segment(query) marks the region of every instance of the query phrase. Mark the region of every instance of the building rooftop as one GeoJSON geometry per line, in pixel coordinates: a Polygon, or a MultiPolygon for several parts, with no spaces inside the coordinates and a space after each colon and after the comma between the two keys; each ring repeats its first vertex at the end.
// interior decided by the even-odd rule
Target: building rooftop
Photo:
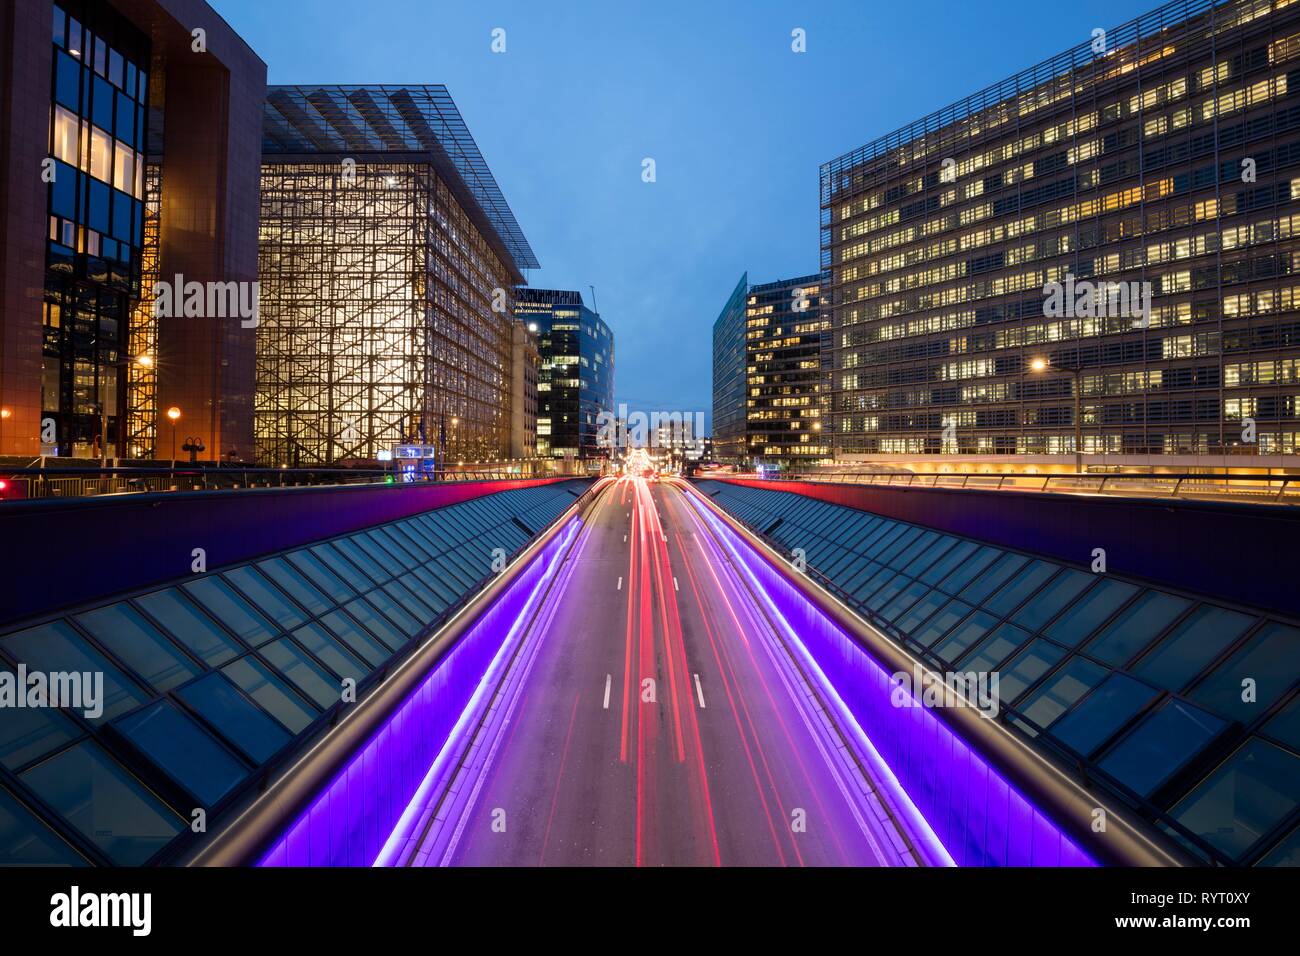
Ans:
{"type": "Polygon", "coordinates": [[[749,288],[750,294],[780,289],[792,286],[818,284],[829,281],[829,275],[825,273],[816,273],[808,275],[773,281],[755,285],[749,288]]]}
{"type": "Polygon", "coordinates": [[[543,289],[527,287],[516,288],[516,302],[553,305],[586,306],[579,291],[543,289]]]}
{"type": "Polygon", "coordinates": [[[363,86],[269,86],[264,112],[263,155],[383,153],[423,153],[447,158],[519,269],[539,268],[539,263],[452,98],[444,85],[410,86],[367,85],[363,86]]]}
{"type": "Polygon", "coordinates": [[[943,131],[946,139],[963,132],[978,133],[1002,122],[996,115],[991,122],[979,114],[1015,106],[1008,116],[1012,120],[1058,98],[1052,88],[1064,84],[1059,94],[1066,97],[1072,93],[1074,72],[1106,62],[1115,65],[1098,75],[1098,79],[1133,68],[1131,62],[1139,44],[1210,10],[1224,17],[1223,28],[1253,15],[1253,6],[1234,0],[1176,0],[1105,32],[1105,53],[1094,52],[1092,37],[1059,54],[823,164],[820,171],[821,204],[825,207],[836,193],[854,188],[848,172],[907,144],[925,140],[932,134],[943,131]]]}

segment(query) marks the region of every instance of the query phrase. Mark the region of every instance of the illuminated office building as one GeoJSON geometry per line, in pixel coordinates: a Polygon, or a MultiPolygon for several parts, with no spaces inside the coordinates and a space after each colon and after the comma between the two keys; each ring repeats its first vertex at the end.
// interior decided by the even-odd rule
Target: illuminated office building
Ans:
{"type": "Polygon", "coordinates": [[[824,429],[824,415],[828,411],[830,376],[830,320],[823,310],[822,284],[825,276],[814,275],[751,286],[745,299],[746,453],[751,461],[782,467],[805,464],[830,458],[829,432],[824,429]]]}
{"type": "Polygon", "coordinates": [[[712,331],[712,415],[711,438],[715,455],[723,461],[737,461],[746,454],[745,321],[745,300],[749,288],[747,273],[742,275],[715,321],[712,331]]]}
{"type": "Polygon", "coordinates": [[[536,331],[520,320],[512,324],[511,405],[510,459],[527,459],[537,457],[538,378],[540,362],[536,331]]]}
{"type": "Polygon", "coordinates": [[[1186,0],[1091,38],[1065,53],[822,166],[822,265],[829,273],[834,331],[835,449],[843,457],[939,455],[1085,456],[1085,465],[1151,456],[1293,455],[1300,451],[1300,247],[1300,5],[1284,2],[1186,0]]]}
{"type": "MultiPolygon", "coordinates": [[[[586,306],[579,291],[520,288],[515,290],[517,316],[530,327],[536,325],[540,361],[536,429],[538,454],[545,457],[590,459],[609,456],[614,448],[601,446],[601,414],[614,414],[614,335],[600,315],[586,306]]],[[[610,428],[608,438],[612,445],[615,436],[610,428]]]]}
{"type": "Polygon", "coordinates": [[[825,308],[824,275],[812,275],[750,286],[746,273],[736,286],[713,326],[713,449],[720,461],[741,461],[780,469],[822,461],[830,458],[829,431],[826,427],[830,398],[830,320],[825,308]]]}
{"type": "Polygon", "coordinates": [[[153,294],[160,277],[246,289],[256,280],[258,139],[266,66],[203,0],[10,0],[0,18],[0,310],[0,455],[149,458],[168,455],[158,437],[168,407],[180,409],[182,434],[201,440],[210,458],[247,458],[252,445],[253,333],[233,316],[155,311],[153,294]],[[194,51],[195,31],[202,31],[204,51],[194,51]]]}
{"type": "Polygon", "coordinates": [[[264,115],[260,254],[261,314],[258,326],[256,432],[259,459],[270,464],[302,465],[369,460],[400,442],[445,446],[448,458],[478,461],[507,457],[510,453],[513,290],[538,263],[455,105],[444,86],[276,87],[269,88],[264,115]]]}

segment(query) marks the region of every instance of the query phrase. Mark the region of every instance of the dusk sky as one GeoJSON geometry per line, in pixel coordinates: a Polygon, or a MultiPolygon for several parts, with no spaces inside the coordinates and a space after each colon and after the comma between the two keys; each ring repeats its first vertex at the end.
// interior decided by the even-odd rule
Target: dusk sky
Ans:
{"type": "Polygon", "coordinates": [[[616,397],[636,409],[708,411],[711,404],[711,326],[742,271],[756,284],[818,271],[818,172],[820,164],[1018,71],[1155,7],[1153,1],[1108,0],[1070,5],[1004,0],[994,9],[980,3],[780,2],[505,2],[414,0],[210,0],[267,63],[273,84],[446,84],[543,266],[529,274],[530,285],[580,290],[616,331],[616,397]],[[806,30],[807,53],[793,53],[790,32],[806,30]],[[505,29],[506,53],[491,52],[493,29],[505,29]],[[642,160],[655,159],[657,182],[642,182],[642,160]]]}

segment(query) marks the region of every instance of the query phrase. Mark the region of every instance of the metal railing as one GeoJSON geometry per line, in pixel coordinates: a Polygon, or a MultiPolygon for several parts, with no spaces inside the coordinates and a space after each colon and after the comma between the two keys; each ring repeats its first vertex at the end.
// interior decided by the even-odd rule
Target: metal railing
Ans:
{"type": "Polygon", "coordinates": [[[6,469],[0,465],[0,479],[7,485],[0,493],[0,501],[40,498],[68,498],[154,492],[221,490],[329,485],[380,483],[391,477],[391,473],[381,471],[342,469],[274,469],[181,466],[176,468],[127,467],[123,468],[43,468],[35,467],[6,469]]]}
{"type": "Polygon", "coordinates": [[[883,485],[908,488],[941,488],[1072,493],[1143,497],[1193,498],[1201,497],[1220,498],[1227,497],[1279,503],[1300,503],[1300,475],[1222,475],[1198,473],[1136,473],[998,474],[966,472],[927,473],[874,472],[835,472],[786,473],[764,476],[740,474],[719,478],[734,477],[761,478],[765,481],[810,481],[832,483],[883,485]]]}
{"type": "MultiPolygon", "coordinates": [[[[456,466],[438,474],[418,477],[414,482],[398,481],[392,470],[323,468],[299,469],[185,465],[174,467],[23,467],[7,468],[0,463],[0,502],[27,499],[72,498],[139,493],[177,492],[396,483],[405,484],[520,479],[552,476],[546,469],[493,464],[456,466]]],[[[557,471],[552,477],[566,477],[557,471]]]]}

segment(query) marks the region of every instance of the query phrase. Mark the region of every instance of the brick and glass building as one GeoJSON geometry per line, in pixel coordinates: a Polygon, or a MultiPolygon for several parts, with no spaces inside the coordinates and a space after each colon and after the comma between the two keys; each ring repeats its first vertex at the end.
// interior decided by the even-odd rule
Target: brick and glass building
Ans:
{"type": "Polygon", "coordinates": [[[1262,0],[1188,0],[1167,5],[822,166],[822,266],[828,271],[834,333],[834,446],[840,457],[994,456],[1083,462],[1219,461],[1285,463],[1300,446],[1300,5],[1262,0]],[[1085,289],[1097,286],[1054,309],[1053,289],[1085,289]],[[1148,293],[1150,309],[1133,307],[1148,293]]]}
{"type": "Polygon", "coordinates": [[[234,317],[155,310],[153,294],[160,278],[249,289],[257,277],[257,175],[266,66],[203,0],[11,0],[0,20],[0,295],[0,455],[167,457],[168,408],[180,409],[182,434],[200,439],[211,458],[248,458],[252,452],[253,332],[234,317]]]}

